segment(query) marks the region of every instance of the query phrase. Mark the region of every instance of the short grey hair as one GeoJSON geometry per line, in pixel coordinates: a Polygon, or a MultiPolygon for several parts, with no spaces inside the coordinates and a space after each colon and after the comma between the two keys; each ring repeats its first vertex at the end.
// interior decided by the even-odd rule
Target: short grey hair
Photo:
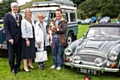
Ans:
{"type": "Polygon", "coordinates": [[[20,5],[16,2],[12,2],[11,5],[11,7],[15,6],[19,6],[20,5]]]}

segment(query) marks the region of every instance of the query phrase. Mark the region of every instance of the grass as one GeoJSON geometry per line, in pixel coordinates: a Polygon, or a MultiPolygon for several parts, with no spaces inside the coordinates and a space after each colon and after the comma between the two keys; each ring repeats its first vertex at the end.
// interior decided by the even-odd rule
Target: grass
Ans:
{"type": "MultiPolygon", "coordinates": [[[[48,48],[48,56],[49,60],[45,62],[46,66],[45,70],[39,70],[37,66],[37,63],[33,63],[33,64],[35,68],[35,70],[31,70],[31,72],[30,73],[20,72],[15,76],[16,75],[11,74],[9,67],[8,60],[8,58],[0,58],[0,80],[83,80],[84,76],[89,74],[77,73],[75,69],[72,69],[63,67],[61,71],[51,70],[50,67],[52,65],[52,61],[50,48],[48,48]]],[[[102,76],[89,75],[92,79],[93,80],[120,80],[120,78],[114,76],[114,75],[110,73],[106,73],[104,74],[100,75],[102,76]]],[[[79,25],[79,33],[77,37],[79,38],[82,37],[83,33],[85,33],[88,28],[88,25],[79,25]]],[[[23,62],[21,68],[22,69],[23,67],[23,62]]]]}
{"type": "Polygon", "coordinates": [[[1,27],[3,27],[3,24],[0,24],[1,27]]]}

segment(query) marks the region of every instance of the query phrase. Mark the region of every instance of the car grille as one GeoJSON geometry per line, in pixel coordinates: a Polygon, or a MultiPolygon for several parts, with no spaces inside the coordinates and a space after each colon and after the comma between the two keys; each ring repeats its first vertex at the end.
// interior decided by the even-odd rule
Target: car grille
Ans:
{"type": "Polygon", "coordinates": [[[101,58],[103,62],[105,59],[106,58],[96,55],[84,54],[79,54],[79,56],[80,56],[82,61],[93,62],[94,62],[96,58],[101,58]]]}

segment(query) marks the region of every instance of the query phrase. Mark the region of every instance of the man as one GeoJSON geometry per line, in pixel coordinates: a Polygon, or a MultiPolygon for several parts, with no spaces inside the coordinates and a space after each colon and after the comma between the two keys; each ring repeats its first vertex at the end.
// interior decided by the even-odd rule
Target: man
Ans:
{"type": "Polygon", "coordinates": [[[19,71],[20,71],[20,67],[21,55],[21,26],[20,28],[21,24],[22,17],[19,13],[18,15],[18,6],[19,8],[18,3],[14,2],[12,3],[11,4],[11,12],[5,14],[4,17],[4,27],[6,34],[6,40],[8,51],[9,59],[9,63],[11,70],[12,73],[14,74],[19,71]],[[16,57],[16,61],[15,59],[16,57]]]}
{"type": "Polygon", "coordinates": [[[66,20],[62,17],[62,13],[61,9],[57,9],[55,13],[56,15],[56,17],[52,20],[54,20],[57,26],[57,28],[58,29],[53,29],[54,32],[56,30],[56,32],[53,36],[52,51],[53,65],[52,64],[51,69],[55,69],[56,67],[56,70],[61,70],[63,63],[63,53],[64,47],[66,44],[66,32],[68,24],[67,25],[67,20],[66,20]],[[58,60],[57,58],[58,56],[58,60]]]}

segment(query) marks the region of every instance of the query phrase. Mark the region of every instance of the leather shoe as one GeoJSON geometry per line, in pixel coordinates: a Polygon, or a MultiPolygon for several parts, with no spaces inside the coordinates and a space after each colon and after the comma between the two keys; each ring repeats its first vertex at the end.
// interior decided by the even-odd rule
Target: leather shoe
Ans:
{"type": "Polygon", "coordinates": [[[34,70],[34,68],[30,67],[31,66],[27,66],[31,69],[34,70]]]}
{"type": "Polygon", "coordinates": [[[19,68],[18,67],[17,72],[20,72],[22,70],[19,68]]]}
{"type": "Polygon", "coordinates": [[[14,70],[14,69],[10,71],[14,74],[18,73],[14,70]]]}
{"type": "Polygon", "coordinates": [[[26,71],[23,67],[23,72],[24,70],[27,74],[28,73],[31,71],[26,71]]]}

